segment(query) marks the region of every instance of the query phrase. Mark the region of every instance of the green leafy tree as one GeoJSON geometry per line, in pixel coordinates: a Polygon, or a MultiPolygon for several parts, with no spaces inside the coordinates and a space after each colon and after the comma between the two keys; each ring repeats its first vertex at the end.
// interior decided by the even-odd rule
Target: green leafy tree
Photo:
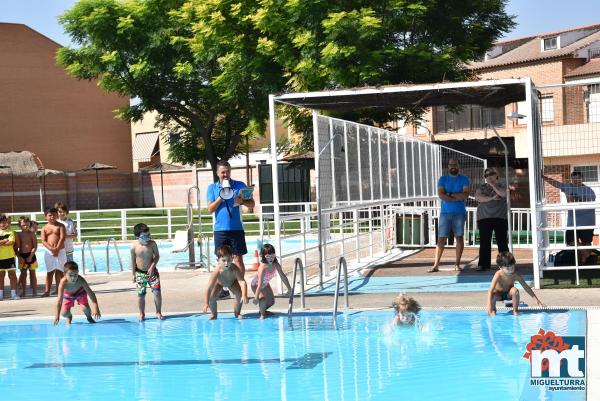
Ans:
{"type": "MultiPolygon", "coordinates": [[[[469,79],[466,61],[480,57],[501,34],[513,26],[512,18],[504,12],[505,0],[170,0],[81,0],[59,20],[77,47],[59,49],[58,60],[70,74],[81,79],[98,79],[101,88],[136,99],[135,104],[119,111],[119,117],[133,121],[139,120],[146,111],[159,112],[159,125],[170,132],[170,146],[173,161],[189,163],[205,159],[214,167],[218,159],[228,159],[243,149],[243,139],[263,134],[268,111],[266,96],[270,93],[469,79]]],[[[402,110],[392,108],[353,112],[352,118],[375,123],[383,123],[399,117],[418,114],[419,110],[402,110]]],[[[301,143],[305,145],[311,143],[307,114],[283,108],[289,123],[305,135],[301,143]]]]}
{"type": "Polygon", "coordinates": [[[58,62],[72,75],[81,79],[98,79],[102,89],[133,98],[132,105],[118,111],[119,117],[131,121],[140,120],[147,111],[157,111],[159,115],[157,125],[169,133],[170,154],[173,161],[185,163],[208,161],[214,169],[220,159],[227,160],[244,149],[244,139],[264,134],[267,115],[267,95],[283,87],[284,82],[279,67],[270,57],[256,53],[256,42],[253,38],[253,22],[246,17],[255,13],[258,5],[252,2],[160,0],[81,0],[58,19],[76,44],[71,48],[61,48],[57,56],[58,62]]]}
{"type": "MultiPolygon", "coordinates": [[[[375,1],[353,0],[297,0],[287,1],[265,0],[260,2],[262,6],[252,18],[262,36],[259,51],[269,54],[281,65],[287,79],[286,89],[292,91],[307,91],[370,86],[467,80],[472,78],[466,66],[467,62],[482,57],[495,41],[514,26],[513,17],[505,13],[506,0],[401,0],[375,1]]],[[[416,107],[409,109],[370,109],[338,114],[338,116],[368,123],[382,124],[401,118],[415,121],[423,110],[416,107]]],[[[312,144],[308,114],[300,112],[285,113],[289,122],[305,133],[299,148],[312,144]]]]}

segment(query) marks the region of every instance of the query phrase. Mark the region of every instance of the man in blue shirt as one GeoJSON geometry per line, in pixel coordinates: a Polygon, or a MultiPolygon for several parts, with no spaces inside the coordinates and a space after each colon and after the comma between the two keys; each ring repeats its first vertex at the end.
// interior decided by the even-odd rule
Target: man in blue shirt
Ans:
{"type": "Polygon", "coordinates": [[[465,201],[469,195],[469,189],[470,181],[466,176],[459,174],[459,162],[455,159],[449,159],[448,168],[449,175],[442,176],[438,181],[438,196],[441,200],[441,209],[438,221],[438,238],[434,265],[427,271],[432,272],[439,272],[439,265],[445,246],[446,240],[452,230],[456,240],[456,258],[454,270],[462,270],[460,263],[462,254],[464,247],[464,226],[466,218],[466,212],[465,201]]]}
{"type": "MultiPolygon", "coordinates": [[[[245,183],[231,179],[231,165],[226,161],[221,160],[217,164],[217,174],[219,181],[209,185],[207,189],[207,208],[210,213],[214,213],[214,226],[213,230],[214,234],[214,250],[218,249],[223,245],[229,245],[233,251],[233,261],[240,268],[243,277],[245,273],[245,266],[243,261],[243,257],[247,252],[244,229],[243,227],[240,206],[242,205],[252,209],[255,205],[254,199],[243,199],[240,190],[246,187],[245,183]],[[229,180],[231,188],[234,192],[234,198],[227,200],[223,199],[219,195],[222,188],[222,184],[224,180],[229,180]]],[[[229,293],[223,292],[220,297],[226,297],[229,293]]]]}

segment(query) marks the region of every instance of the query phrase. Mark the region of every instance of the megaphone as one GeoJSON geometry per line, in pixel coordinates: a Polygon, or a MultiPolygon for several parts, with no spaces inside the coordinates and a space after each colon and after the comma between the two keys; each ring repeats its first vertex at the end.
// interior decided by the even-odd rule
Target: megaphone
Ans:
{"type": "Polygon", "coordinates": [[[234,192],[232,188],[231,187],[229,180],[226,179],[222,181],[222,188],[220,189],[219,196],[224,200],[228,200],[233,198],[234,196],[234,192]]]}

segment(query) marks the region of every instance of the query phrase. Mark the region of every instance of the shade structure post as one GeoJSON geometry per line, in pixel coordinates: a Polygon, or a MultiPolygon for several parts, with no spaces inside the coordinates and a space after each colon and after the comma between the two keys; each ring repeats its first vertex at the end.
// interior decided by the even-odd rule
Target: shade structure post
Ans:
{"type": "Polygon", "coordinates": [[[99,183],[98,170],[95,170],[96,178],[96,183],[97,201],[97,210],[100,210],[100,200],[99,183]]]}

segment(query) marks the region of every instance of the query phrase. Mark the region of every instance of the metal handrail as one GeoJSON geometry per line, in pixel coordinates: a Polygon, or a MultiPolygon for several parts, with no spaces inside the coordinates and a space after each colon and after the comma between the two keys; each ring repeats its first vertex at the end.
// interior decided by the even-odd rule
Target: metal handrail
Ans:
{"type": "Polygon", "coordinates": [[[117,243],[114,237],[112,237],[107,240],[106,245],[106,256],[107,262],[106,269],[106,273],[110,273],[110,264],[109,251],[110,243],[112,242],[114,246],[115,252],[116,252],[120,267],[120,270],[122,273],[123,269],[123,265],[119,250],[117,244],[117,243]]]}
{"type": "Polygon", "coordinates": [[[293,303],[294,298],[297,274],[298,268],[300,269],[300,290],[301,308],[304,309],[305,307],[304,287],[305,277],[304,268],[303,264],[302,259],[298,257],[295,260],[294,265],[294,269],[292,281],[292,287],[290,293],[288,304],[288,317],[292,317],[293,303]]]}
{"type": "Polygon", "coordinates": [[[87,244],[90,256],[92,261],[94,272],[98,271],[97,270],[94,254],[91,247],[91,241],[89,240],[84,240],[82,246],[81,253],[82,251],[82,266],[83,274],[85,274],[86,263],[85,262],[85,250],[86,244],[87,244]]]}
{"type": "Polygon", "coordinates": [[[347,309],[349,308],[348,289],[348,281],[347,264],[346,260],[343,256],[339,258],[337,268],[338,268],[336,280],[336,285],[334,297],[333,314],[334,323],[337,313],[338,306],[339,288],[342,266],[344,271],[344,282],[345,288],[344,286],[345,300],[345,308],[347,309]]]}

